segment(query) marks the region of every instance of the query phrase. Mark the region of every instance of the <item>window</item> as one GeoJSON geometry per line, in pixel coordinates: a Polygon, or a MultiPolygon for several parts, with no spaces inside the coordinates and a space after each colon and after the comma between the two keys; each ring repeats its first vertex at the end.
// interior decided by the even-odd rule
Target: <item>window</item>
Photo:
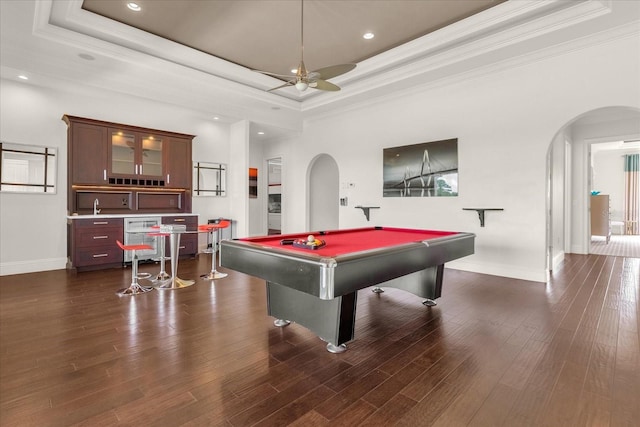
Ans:
{"type": "Polygon", "coordinates": [[[56,194],[56,148],[0,142],[1,159],[0,164],[0,192],[38,193],[56,194]]]}

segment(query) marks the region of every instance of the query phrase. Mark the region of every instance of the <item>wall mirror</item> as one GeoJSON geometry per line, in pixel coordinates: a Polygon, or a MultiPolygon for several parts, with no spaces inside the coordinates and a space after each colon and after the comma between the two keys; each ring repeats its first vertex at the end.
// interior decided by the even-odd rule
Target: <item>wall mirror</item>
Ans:
{"type": "Polygon", "coordinates": [[[4,192],[25,193],[39,193],[56,194],[56,158],[57,152],[56,148],[31,145],[26,145],[0,142],[1,159],[0,164],[0,191],[4,192]]]}
{"type": "Polygon", "coordinates": [[[226,196],[226,164],[203,162],[193,162],[193,196],[226,196]]]}

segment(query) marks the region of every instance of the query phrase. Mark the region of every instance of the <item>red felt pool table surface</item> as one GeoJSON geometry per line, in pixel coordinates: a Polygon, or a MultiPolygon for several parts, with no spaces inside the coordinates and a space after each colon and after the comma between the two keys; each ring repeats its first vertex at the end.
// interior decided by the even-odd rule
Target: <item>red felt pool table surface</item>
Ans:
{"type": "Polygon", "coordinates": [[[457,232],[427,230],[385,227],[369,227],[365,228],[311,232],[240,239],[240,240],[271,247],[323,257],[332,257],[387,247],[396,246],[409,243],[426,241],[458,234],[457,232]],[[306,239],[310,233],[317,239],[322,240],[327,244],[319,249],[311,249],[301,248],[290,245],[280,245],[283,239],[306,239]]]}

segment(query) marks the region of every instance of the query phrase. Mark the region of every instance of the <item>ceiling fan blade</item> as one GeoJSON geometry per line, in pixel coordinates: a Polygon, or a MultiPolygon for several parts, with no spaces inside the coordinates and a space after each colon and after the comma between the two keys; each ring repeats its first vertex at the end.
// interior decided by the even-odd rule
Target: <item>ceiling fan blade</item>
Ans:
{"type": "Polygon", "coordinates": [[[309,86],[312,87],[317,90],[330,91],[341,91],[340,87],[334,84],[321,79],[317,79],[314,83],[314,86],[309,86]]]}
{"type": "Polygon", "coordinates": [[[252,71],[267,75],[283,79],[291,79],[293,76],[289,74],[290,75],[286,75],[275,73],[265,71],[257,70],[252,70],[252,71]]]}
{"type": "Polygon", "coordinates": [[[313,71],[313,73],[317,73],[321,79],[326,80],[346,73],[356,68],[356,64],[341,64],[339,65],[335,65],[322,68],[318,70],[313,71]]]}
{"type": "Polygon", "coordinates": [[[295,83],[295,81],[288,81],[288,82],[282,85],[272,88],[266,91],[269,92],[285,87],[289,86],[293,86],[295,83]]]}

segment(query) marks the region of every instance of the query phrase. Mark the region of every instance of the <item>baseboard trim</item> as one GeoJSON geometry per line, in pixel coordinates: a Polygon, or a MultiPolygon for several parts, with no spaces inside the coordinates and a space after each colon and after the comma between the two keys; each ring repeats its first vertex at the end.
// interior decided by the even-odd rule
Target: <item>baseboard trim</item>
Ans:
{"type": "Polygon", "coordinates": [[[556,270],[559,265],[563,262],[565,257],[565,253],[564,252],[560,252],[554,257],[553,257],[551,270],[554,271],[556,270]]]}
{"type": "Polygon", "coordinates": [[[55,270],[66,269],[67,257],[64,258],[55,258],[13,262],[6,262],[0,263],[0,276],[38,272],[55,270]]]}
{"type": "Polygon", "coordinates": [[[509,265],[486,263],[477,263],[464,260],[455,260],[444,265],[449,268],[477,273],[511,278],[515,279],[539,282],[543,283],[547,282],[548,272],[544,269],[537,270],[522,268],[517,268],[509,265]]]}

